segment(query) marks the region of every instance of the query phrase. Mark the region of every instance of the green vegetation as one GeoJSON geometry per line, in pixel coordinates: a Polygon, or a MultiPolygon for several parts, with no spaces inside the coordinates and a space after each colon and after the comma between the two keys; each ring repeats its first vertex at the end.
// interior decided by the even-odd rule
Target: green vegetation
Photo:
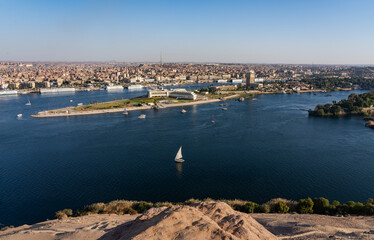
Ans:
{"type": "MultiPolygon", "coordinates": [[[[108,102],[98,103],[98,101],[92,102],[88,105],[81,106],[75,107],[71,110],[79,111],[102,110],[116,109],[120,109],[125,107],[131,107],[142,106],[152,104],[156,105],[163,101],[171,101],[174,103],[186,103],[191,102],[194,100],[178,99],[167,97],[156,97],[152,98],[144,97],[138,97],[133,99],[117,100],[108,102]]],[[[209,98],[215,99],[227,97],[234,95],[233,93],[229,93],[219,94],[213,93],[215,94],[208,94],[209,98]]],[[[246,98],[255,96],[254,94],[244,93],[240,96],[246,98]]],[[[210,89],[201,89],[198,91],[203,92],[210,89]]]]}
{"type": "Polygon", "coordinates": [[[243,97],[244,98],[252,98],[256,96],[258,94],[250,93],[241,93],[239,96],[239,98],[243,97]]]}
{"type": "Polygon", "coordinates": [[[308,199],[300,199],[300,200],[297,206],[297,212],[299,213],[306,214],[313,213],[313,209],[314,203],[311,198],[306,198],[308,199]]]}
{"type": "Polygon", "coordinates": [[[281,201],[280,200],[277,204],[276,202],[275,208],[275,212],[278,213],[285,213],[289,212],[289,208],[285,202],[281,201]]]}
{"type": "Polygon", "coordinates": [[[374,91],[372,91],[367,93],[359,94],[352,93],[345,101],[345,99],[338,102],[334,101],[333,104],[326,104],[324,105],[318,104],[314,110],[309,110],[309,116],[326,117],[338,117],[345,114],[350,115],[363,115],[370,116],[373,112],[369,108],[374,105],[374,91]]]}
{"type": "Polygon", "coordinates": [[[92,103],[88,105],[81,106],[73,108],[73,110],[83,111],[90,110],[98,110],[109,109],[124,108],[124,106],[129,104],[130,102],[130,100],[119,100],[121,101],[116,101],[101,103],[92,103]]]}
{"type": "Polygon", "coordinates": [[[57,211],[55,214],[55,218],[58,219],[63,219],[69,217],[73,215],[73,213],[72,209],[62,209],[64,210],[57,211]]]}
{"type": "Polygon", "coordinates": [[[160,101],[165,100],[174,100],[176,99],[168,98],[155,98],[137,97],[139,98],[121,100],[108,102],[98,103],[92,103],[88,105],[81,106],[73,108],[73,110],[81,111],[94,110],[115,109],[127,107],[141,106],[152,103],[154,104],[160,101]]]}
{"type": "Polygon", "coordinates": [[[374,79],[354,78],[347,78],[343,79],[337,78],[326,78],[316,77],[318,78],[310,79],[304,79],[303,82],[304,82],[311,85],[315,89],[324,89],[328,91],[335,91],[339,89],[340,88],[351,88],[351,89],[356,85],[363,89],[370,89],[374,88],[374,79]]]}
{"type": "Polygon", "coordinates": [[[133,209],[137,212],[139,213],[143,213],[147,211],[148,210],[153,207],[153,204],[151,203],[146,202],[142,201],[137,203],[136,203],[132,205],[133,209]]]}
{"type": "Polygon", "coordinates": [[[208,95],[208,96],[213,99],[225,98],[233,95],[233,93],[215,93],[213,94],[214,93],[208,95]]]}
{"type": "Polygon", "coordinates": [[[4,231],[10,229],[10,228],[14,228],[14,226],[12,225],[8,226],[7,226],[0,228],[0,231],[4,231]]]}
{"type": "MultiPolygon", "coordinates": [[[[328,199],[321,197],[322,198],[317,198],[313,199],[314,206],[313,207],[313,212],[317,214],[328,214],[330,210],[329,205],[330,207],[329,201],[328,199]]],[[[337,205],[339,205],[338,203],[337,205]]],[[[335,207],[336,209],[336,206],[335,207]]]]}
{"type": "MultiPolygon", "coordinates": [[[[289,200],[280,198],[273,199],[263,204],[259,204],[254,202],[235,199],[233,200],[218,200],[226,203],[234,209],[234,210],[246,213],[277,213],[281,214],[288,213],[311,214],[336,215],[346,215],[350,214],[355,215],[359,215],[374,216],[374,200],[370,198],[364,203],[349,201],[343,204],[335,200],[331,202],[327,199],[322,197],[311,199],[312,198],[301,199],[298,201],[289,200]]],[[[168,202],[158,202],[154,203],[142,201],[137,201],[117,200],[107,203],[96,203],[85,206],[85,207],[74,212],[70,209],[66,209],[56,212],[55,218],[59,219],[63,219],[71,216],[75,217],[93,214],[116,214],[120,215],[127,214],[138,214],[143,213],[151,208],[170,207],[177,205],[189,205],[201,202],[201,200],[191,198],[183,202],[174,203],[168,202]]],[[[208,198],[202,201],[216,201],[212,199],[208,198]]]]}

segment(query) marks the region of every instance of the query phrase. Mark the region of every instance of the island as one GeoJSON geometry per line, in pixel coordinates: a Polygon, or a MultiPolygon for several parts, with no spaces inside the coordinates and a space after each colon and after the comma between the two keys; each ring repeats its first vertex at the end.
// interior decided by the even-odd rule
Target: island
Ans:
{"type": "Polygon", "coordinates": [[[354,115],[359,116],[363,116],[366,121],[366,126],[374,129],[374,117],[373,119],[374,111],[374,91],[366,93],[358,94],[353,93],[349,95],[348,99],[344,99],[338,102],[335,101],[331,104],[324,104],[326,105],[318,104],[314,110],[309,109],[309,116],[320,117],[329,117],[352,116],[354,115]]]}
{"type": "Polygon", "coordinates": [[[256,90],[246,91],[235,91],[232,89],[224,91],[220,91],[223,89],[211,88],[203,89],[205,88],[192,91],[186,91],[185,89],[167,90],[164,89],[160,90],[149,90],[146,96],[142,96],[130,99],[123,99],[99,103],[97,101],[87,105],[77,104],[80,106],[72,106],[64,108],[44,111],[39,112],[30,116],[36,118],[59,117],[78,116],[111,113],[129,112],[139,110],[159,109],[173,107],[180,107],[218,102],[236,98],[241,101],[245,98],[250,98],[260,93],[256,90]]]}

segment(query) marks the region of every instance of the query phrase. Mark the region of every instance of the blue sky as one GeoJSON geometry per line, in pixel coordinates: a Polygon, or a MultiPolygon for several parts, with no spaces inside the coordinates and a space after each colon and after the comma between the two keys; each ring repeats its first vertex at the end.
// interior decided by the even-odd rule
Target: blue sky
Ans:
{"type": "Polygon", "coordinates": [[[254,1],[234,0],[230,1],[192,0],[129,1],[125,0],[68,0],[60,1],[32,0],[0,0],[0,60],[47,61],[158,61],[161,51],[165,61],[268,63],[347,64],[374,64],[374,1],[370,0],[272,0],[254,1]]]}

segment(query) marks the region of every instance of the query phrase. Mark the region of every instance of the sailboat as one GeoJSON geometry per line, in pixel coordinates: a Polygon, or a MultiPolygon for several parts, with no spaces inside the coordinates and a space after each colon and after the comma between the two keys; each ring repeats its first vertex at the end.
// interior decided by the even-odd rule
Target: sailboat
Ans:
{"type": "Polygon", "coordinates": [[[214,124],[215,124],[215,121],[212,114],[212,118],[211,123],[214,124]]]}
{"type": "Polygon", "coordinates": [[[25,105],[27,106],[31,106],[31,103],[28,97],[28,101],[25,105]]]}
{"type": "Polygon", "coordinates": [[[124,109],[123,115],[128,115],[128,111],[126,110],[126,106],[124,109]]]}
{"type": "Polygon", "coordinates": [[[178,163],[182,163],[186,160],[183,160],[182,153],[182,146],[181,146],[178,151],[175,157],[174,161],[178,163]]]}

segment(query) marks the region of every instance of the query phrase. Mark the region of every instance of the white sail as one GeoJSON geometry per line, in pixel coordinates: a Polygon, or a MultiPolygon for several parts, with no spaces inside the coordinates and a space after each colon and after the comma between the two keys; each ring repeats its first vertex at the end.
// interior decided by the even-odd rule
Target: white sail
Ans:
{"type": "Polygon", "coordinates": [[[182,159],[182,145],[176,155],[175,160],[182,159]]]}
{"type": "Polygon", "coordinates": [[[28,102],[24,105],[30,106],[31,104],[30,100],[29,99],[28,97],[28,102]]]}

